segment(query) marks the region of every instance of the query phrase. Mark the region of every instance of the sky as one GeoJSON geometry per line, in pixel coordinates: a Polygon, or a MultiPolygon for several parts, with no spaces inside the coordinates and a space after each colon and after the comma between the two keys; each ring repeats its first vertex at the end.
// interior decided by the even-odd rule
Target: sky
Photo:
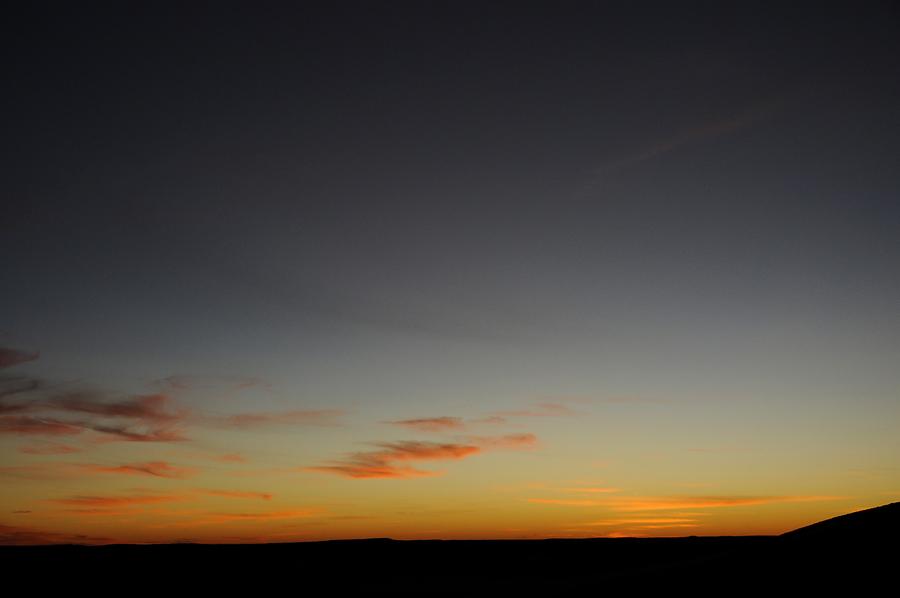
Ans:
{"type": "Polygon", "coordinates": [[[86,3],[16,8],[5,27],[7,51],[0,256],[0,543],[273,542],[350,538],[518,538],[772,534],[900,498],[900,46],[896,3],[841,3],[458,2],[190,3],[177,6],[86,3]]]}

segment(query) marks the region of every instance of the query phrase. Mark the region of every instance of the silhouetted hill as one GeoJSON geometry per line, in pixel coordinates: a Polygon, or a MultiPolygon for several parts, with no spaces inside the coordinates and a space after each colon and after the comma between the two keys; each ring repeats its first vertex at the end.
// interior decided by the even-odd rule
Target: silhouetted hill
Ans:
{"type": "Polygon", "coordinates": [[[889,504],[836,517],[785,533],[782,537],[795,541],[836,542],[875,542],[890,537],[900,537],[900,503],[889,504]]]}
{"type": "Polygon", "coordinates": [[[0,558],[9,576],[28,581],[33,588],[89,589],[93,595],[137,590],[170,593],[201,592],[205,595],[237,592],[307,594],[316,588],[396,595],[476,595],[548,594],[570,591],[604,594],[625,591],[632,593],[687,591],[696,596],[750,591],[780,594],[787,591],[804,594],[843,588],[852,589],[856,595],[889,580],[894,551],[884,547],[896,540],[900,507],[897,503],[832,519],[776,537],[724,537],[589,539],[582,540],[402,541],[387,539],[251,545],[210,545],[192,544],[81,546],[76,545],[0,547],[0,558]]]}

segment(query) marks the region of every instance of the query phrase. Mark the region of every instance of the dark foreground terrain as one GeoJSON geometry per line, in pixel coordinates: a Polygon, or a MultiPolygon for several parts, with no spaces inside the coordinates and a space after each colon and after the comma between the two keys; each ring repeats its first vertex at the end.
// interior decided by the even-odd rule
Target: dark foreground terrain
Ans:
{"type": "Polygon", "coordinates": [[[0,559],[8,587],[22,587],[28,593],[59,589],[87,595],[128,594],[136,592],[260,594],[319,595],[337,592],[472,596],[477,595],[554,594],[571,591],[592,595],[682,591],[704,595],[728,595],[750,591],[774,594],[845,590],[857,595],[892,595],[896,589],[897,539],[900,535],[900,502],[832,519],[776,537],[693,537],[689,538],[492,541],[397,541],[386,539],[257,545],[145,545],[0,547],[0,559]]]}

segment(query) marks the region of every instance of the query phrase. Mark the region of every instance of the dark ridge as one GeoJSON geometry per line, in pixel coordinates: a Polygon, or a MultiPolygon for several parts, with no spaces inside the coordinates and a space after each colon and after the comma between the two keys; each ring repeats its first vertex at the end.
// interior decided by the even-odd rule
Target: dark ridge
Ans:
{"type": "Polygon", "coordinates": [[[896,502],[885,505],[839,516],[819,522],[786,533],[781,536],[793,540],[842,541],[875,541],[889,536],[894,537],[900,535],[900,502],[896,502]]]}
{"type": "Polygon", "coordinates": [[[100,588],[99,595],[129,587],[158,592],[247,593],[309,593],[312,588],[393,595],[464,596],[559,595],[571,591],[596,594],[688,591],[695,596],[753,592],[767,595],[787,592],[802,595],[844,589],[861,596],[892,580],[894,554],[883,546],[897,537],[900,504],[896,503],[827,520],[780,536],[589,539],[505,540],[395,540],[388,538],[246,545],[176,544],[81,546],[0,546],[0,560],[10,574],[46,589],[100,588]]]}

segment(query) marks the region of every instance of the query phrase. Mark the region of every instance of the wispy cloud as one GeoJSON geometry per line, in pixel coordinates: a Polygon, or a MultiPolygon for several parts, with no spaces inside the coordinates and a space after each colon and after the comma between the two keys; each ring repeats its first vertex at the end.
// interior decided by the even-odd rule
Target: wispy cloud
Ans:
{"type": "Polygon", "coordinates": [[[534,408],[522,410],[500,411],[491,415],[494,417],[506,418],[513,417],[548,417],[571,416],[579,414],[563,403],[559,402],[538,402],[534,408]]]}
{"type": "Polygon", "coordinates": [[[29,527],[12,526],[0,524],[0,545],[33,545],[56,544],[100,544],[113,542],[110,538],[60,532],[47,531],[29,527]]]}
{"type": "MultiPolygon", "coordinates": [[[[0,378],[0,434],[60,436],[93,432],[101,435],[97,442],[127,441],[134,442],[173,442],[189,440],[185,428],[190,425],[238,429],[251,429],[279,425],[337,425],[337,418],[344,413],[335,409],[255,412],[222,415],[194,414],[185,409],[176,409],[170,394],[160,393],[143,395],[117,396],[93,390],[47,393],[45,388],[40,396],[22,397],[30,391],[41,390],[39,381],[26,377],[0,378]]],[[[225,384],[235,389],[269,386],[255,378],[202,378],[178,375],[158,380],[155,385],[172,391],[193,388],[204,385],[225,384]]],[[[38,358],[38,353],[29,353],[5,348],[0,350],[0,365],[6,367],[38,358]]]]}
{"type": "Polygon", "coordinates": [[[156,380],[152,383],[157,387],[172,392],[202,389],[217,389],[238,390],[253,388],[271,389],[267,382],[255,377],[221,376],[203,376],[183,374],[177,374],[156,380]]]}
{"type": "Polygon", "coordinates": [[[674,151],[680,148],[742,130],[765,119],[774,113],[777,107],[775,103],[768,103],[753,106],[724,117],[694,124],[618,158],[606,162],[597,168],[595,174],[600,177],[630,168],[674,151]]]}
{"type": "Polygon", "coordinates": [[[136,475],[175,479],[181,479],[189,477],[197,473],[197,469],[176,466],[164,461],[153,461],[149,462],[125,464],[116,466],[86,465],[80,466],[87,472],[109,474],[136,475]]]}
{"type": "Polygon", "coordinates": [[[218,455],[212,458],[215,460],[226,463],[243,463],[248,460],[242,455],[237,453],[230,453],[228,454],[218,455]]]}
{"type": "Polygon", "coordinates": [[[33,435],[57,436],[81,434],[85,428],[80,425],[47,417],[40,417],[20,415],[0,416],[0,434],[33,435]]]}
{"type": "Polygon", "coordinates": [[[538,447],[538,440],[536,435],[531,433],[523,433],[521,434],[512,434],[500,436],[467,436],[466,441],[476,445],[485,450],[498,449],[529,449],[538,447]]]}
{"type": "Polygon", "coordinates": [[[105,436],[104,441],[119,440],[149,442],[186,440],[181,425],[187,415],[186,411],[173,411],[168,408],[171,399],[165,395],[139,395],[110,400],[100,392],[82,391],[37,398],[13,405],[8,403],[0,405],[0,412],[17,412],[21,414],[0,416],[0,434],[37,435],[51,436],[76,435],[88,431],[96,432],[105,436]]]}
{"type": "Polygon", "coordinates": [[[715,496],[631,497],[613,497],[602,499],[528,498],[528,502],[543,504],[580,507],[605,507],[615,511],[626,512],[661,511],[695,509],[724,508],[792,502],[807,502],[836,500],[841,497],[796,495],[797,496],[715,496]]]}
{"type": "Polygon", "coordinates": [[[307,508],[305,509],[298,509],[278,511],[272,511],[252,513],[215,513],[211,515],[212,522],[235,521],[263,521],[307,518],[320,514],[323,510],[314,508],[307,508]]]}
{"type": "Polygon", "coordinates": [[[58,480],[75,478],[81,475],[77,467],[69,464],[49,463],[35,463],[35,464],[4,466],[0,467],[0,476],[31,480],[58,480]]]}
{"type": "Polygon", "coordinates": [[[527,502],[542,504],[583,507],[589,507],[600,506],[608,504],[607,502],[598,500],[582,499],[567,499],[545,498],[529,498],[527,502]]]}
{"type": "Polygon", "coordinates": [[[693,509],[724,508],[779,503],[802,502],[812,502],[834,500],[841,498],[834,496],[818,496],[797,495],[793,496],[702,496],[680,497],[647,497],[631,498],[613,501],[608,504],[617,511],[647,511],[693,509]]]}
{"type": "Polygon", "coordinates": [[[613,487],[570,487],[560,489],[565,492],[593,494],[601,494],[616,493],[621,491],[621,489],[613,487]]]}
{"type": "Polygon", "coordinates": [[[345,459],[333,461],[329,464],[304,468],[310,471],[316,471],[335,474],[351,478],[405,478],[437,475],[433,472],[420,470],[404,464],[409,461],[454,460],[462,459],[477,454],[481,450],[478,446],[461,444],[409,441],[388,443],[376,443],[380,450],[353,453],[345,459]]]}
{"type": "Polygon", "coordinates": [[[643,525],[673,525],[696,524],[698,520],[691,518],[667,517],[642,517],[640,518],[614,518],[587,523],[584,525],[599,526],[643,525]]]}
{"type": "Polygon", "coordinates": [[[255,499],[270,500],[273,498],[273,494],[269,493],[227,490],[215,489],[199,489],[198,492],[212,496],[243,499],[255,499]]]}
{"type": "Polygon", "coordinates": [[[40,381],[31,377],[19,376],[0,376],[0,414],[7,413],[13,413],[27,411],[30,407],[30,403],[26,400],[20,400],[28,393],[36,390],[41,387],[40,381]]]}
{"type": "Polygon", "coordinates": [[[26,454],[43,455],[69,454],[74,453],[81,452],[81,448],[69,445],[47,442],[40,444],[23,446],[19,448],[19,452],[26,454]]]}
{"type": "Polygon", "coordinates": [[[38,359],[40,353],[24,351],[5,347],[0,347],[0,369],[8,368],[17,365],[38,359]]]}
{"type": "Polygon", "coordinates": [[[375,443],[379,450],[353,453],[345,459],[333,461],[323,465],[303,468],[307,470],[329,473],[351,478],[409,478],[438,475],[438,472],[422,470],[406,464],[410,461],[457,460],[467,458],[487,450],[533,448],[537,443],[537,437],[532,434],[515,434],[495,437],[467,437],[463,443],[445,443],[410,441],[375,443]]]}
{"type": "Polygon", "coordinates": [[[259,412],[243,413],[225,416],[206,416],[201,419],[204,423],[220,427],[240,429],[250,429],[278,425],[308,425],[329,426],[338,425],[337,418],[343,415],[343,411],[331,409],[325,410],[296,410],[276,412],[259,412]]]}
{"type": "Polygon", "coordinates": [[[79,495],[56,499],[49,499],[48,502],[67,506],[91,508],[107,508],[126,507],[136,505],[153,504],[183,500],[184,496],[156,494],[148,494],[144,495],[118,496],[107,496],[79,495]]]}
{"type": "Polygon", "coordinates": [[[445,431],[460,430],[465,428],[465,424],[462,418],[456,417],[443,416],[439,417],[388,421],[384,423],[400,426],[420,431],[429,432],[440,432],[445,431]]]}
{"type": "Polygon", "coordinates": [[[173,412],[166,410],[171,401],[169,396],[161,394],[145,395],[139,395],[116,401],[103,401],[97,393],[83,392],[65,394],[53,398],[44,403],[47,408],[73,413],[82,413],[107,417],[122,418],[161,423],[175,422],[183,419],[186,414],[173,412]]]}

